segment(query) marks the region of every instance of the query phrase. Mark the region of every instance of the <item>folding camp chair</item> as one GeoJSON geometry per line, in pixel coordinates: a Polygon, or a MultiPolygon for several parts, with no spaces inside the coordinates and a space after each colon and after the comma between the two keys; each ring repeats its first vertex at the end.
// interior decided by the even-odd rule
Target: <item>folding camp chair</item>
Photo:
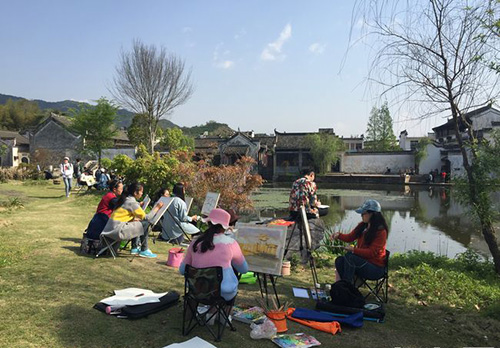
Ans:
{"type": "Polygon", "coordinates": [[[216,341],[220,341],[226,325],[230,327],[231,331],[236,331],[229,318],[228,311],[232,308],[235,298],[230,301],[226,301],[221,295],[221,284],[223,277],[222,267],[196,268],[186,264],[185,273],[185,289],[183,315],[183,325],[182,329],[183,335],[187,335],[197,326],[205,326],[212,335],[216,341]],[[202,311],[198,309],[199,304],[209,306],[202,311]],[[208,323],[214,321],[213,329],[208,323]]]}
{"type": "Polygon", "coordinates": [[[378,279],[367,279],[359,277],[355,277],[354,285],[355,283],[357,288],[364,286],[369,290],[368,294],[365,296],[365,300],[371,295],[377,298],[378,301],[386,303],[388,302],[388,291],[389,275],[388,271],[389,263],[390,251],[386,250],[385,260],[384,273],[382,277],[378,279]]]}
{"type": "Polygon", "coordinates": [[[120,246],[121,242],[121,240],[116,240],[109,238],[105,236],[101,236],[100,239],[101,241],[104,245],[98,253],[97,252],[96,258],[103,254],[108,250],[110,252],[114,259],[116,259],[118,250],[120,246]]]}

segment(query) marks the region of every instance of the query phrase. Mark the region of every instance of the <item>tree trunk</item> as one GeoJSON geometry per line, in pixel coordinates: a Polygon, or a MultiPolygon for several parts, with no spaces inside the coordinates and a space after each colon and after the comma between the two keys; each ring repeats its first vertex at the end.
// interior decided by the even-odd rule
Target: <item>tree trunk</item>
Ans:
{"type": "MultiPolygon", "coordinates": [[[[481,192],[478,192],[477,180],[481,179],[475,177],[472,170],[472,165],[469,161],[466,148],[461,134],[459,125],[462,118],[459,114],[458,107],[452,103],[452,114],[454,122],[455,133],[462,155],[464,168],[466,172],[469,188],[470,204],[471,208],[479,219],[481,231],[492,256],[496,273],[500,275],[500,252],[494,228],[489,215],[482,212],[487,211],[491,208],[489,206],[484,208],[484,204],[490,204],[480,199],[481,192]]],[[[474,135],[471,128],[473,126],[469,124],[468,133],[471,143],[474,139],[474,135]]],[[[475,149],[471,148],[472,157],[473,160],[477,158],[477,154],[475,149]]]]}
{"type": "Polygon", "coordinates": [[[98,166],[100,169],[101,165],[101,160],[102,154],[102,150],[99,150],[98,153],[98,166]]]}
{"type": "Polygon", "coordinates": [[[484,222],[486,223],[481,222],[481,230],[487,244],[492,255],[495,269],[496,273],[500,275],[500,251],[493,224],[490,222],[484,222]]]}

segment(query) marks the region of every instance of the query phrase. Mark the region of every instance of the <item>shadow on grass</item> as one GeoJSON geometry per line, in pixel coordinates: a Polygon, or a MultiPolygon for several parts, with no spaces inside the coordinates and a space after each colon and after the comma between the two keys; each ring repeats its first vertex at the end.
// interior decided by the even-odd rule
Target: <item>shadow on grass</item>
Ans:
{"type": "Polygon", "coordinates": [[[31,195],[25,196],[28,198],[45,199],[50,199],[54,200],[55,199],[59,199],[65,197],[65,195],[63,194],[59,196],[45,196],[31,195]]]}
{"type": "Polygon", "coordinates": [[[82,239],[76,238],[72,238],[64,237],[62,238],[58,238],[62,241],[67,241],[72,242],[76,244],[80,244],[81,240],[82,239]]]}

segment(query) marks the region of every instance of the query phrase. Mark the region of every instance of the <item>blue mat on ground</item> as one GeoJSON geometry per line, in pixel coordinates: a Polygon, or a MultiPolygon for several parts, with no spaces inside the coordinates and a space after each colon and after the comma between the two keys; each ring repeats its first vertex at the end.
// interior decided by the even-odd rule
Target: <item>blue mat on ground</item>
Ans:
{"type": "Polygon", "coordinates": [[[333,313],[327,313],[309,309],[303,308],[296,308],[292,315],[292,317],[299,319],[315,321],[320,322],[329,322],[334,321],[354,327],[358,328],[363,326],[363,312],[354,313],[346,316],[338,316],[333,313]]]}

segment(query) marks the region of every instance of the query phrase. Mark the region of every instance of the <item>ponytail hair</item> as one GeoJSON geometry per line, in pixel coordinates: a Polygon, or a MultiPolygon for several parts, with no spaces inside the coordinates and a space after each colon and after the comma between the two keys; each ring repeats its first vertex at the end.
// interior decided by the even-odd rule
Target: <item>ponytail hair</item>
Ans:
{"type": "Polygon", "coordinates": [[[213,250],[215,246],[214,247],[213,241],[215,234],[221,233],[225,231],[225,229],[219,224],[213,225],[210,221],[209,223],[209,227],[200,237],[195,240],[193,247],[193,252],[197,252],[198,249],[198,245],[201,244],[201,253],[204,253],[209,250],[213,250]]]}
{"type": "Polygon", "coordinates": [[[116,180],[112,180],[108,182],[109,189],[111,192],[118,187],[121,182],[122,181],[116,180]]]}
{"type": "Polygon", "coordinates": [[[134,182],[130,184],[126,186],[126,187],[123,191],[116,204],[115,209],[116,209],[122,206],[125,201],[127,197],[132,196],[136,193],[143,189],[143,185],[139,183],[135,182],[134,182]]]}
{"type": "Polygon", "coordinates": [[[173,195],[180,198],[184,201],[185,201],[185,194],[184,185],[181,183],[176,183],[173,187],[172,194],[173,192],[173,195]]]}

